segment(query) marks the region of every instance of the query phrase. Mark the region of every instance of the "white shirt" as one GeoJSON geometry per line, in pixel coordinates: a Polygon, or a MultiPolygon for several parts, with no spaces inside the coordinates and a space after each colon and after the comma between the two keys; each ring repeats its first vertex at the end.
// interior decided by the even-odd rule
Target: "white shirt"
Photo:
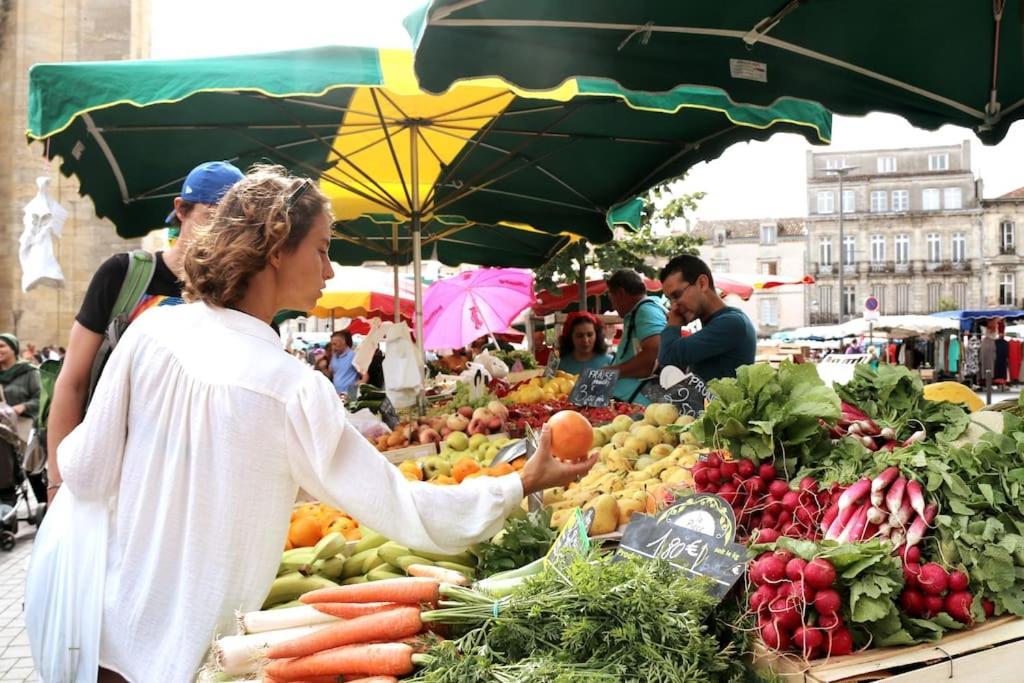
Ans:
{"type": "Polygon", "coordinates": [[[65,486],[84,499],[115,500],[108,559],[100,663],[136,683],[192,681],[215,634],[235,633],[234,611],[259,609],[276,573],[299,486],[404,546],[440,552],[456,552],[499,531],[504,518],[523,500],[519,475],[474,479],[454,488],[409,481],[351,426],[329,380],[283,351],[279,339],[268,325],[243,313],[198,303],[153,309],[133,323],[110,358],[85,419],[60,445],[58,459],[65,486]]]}

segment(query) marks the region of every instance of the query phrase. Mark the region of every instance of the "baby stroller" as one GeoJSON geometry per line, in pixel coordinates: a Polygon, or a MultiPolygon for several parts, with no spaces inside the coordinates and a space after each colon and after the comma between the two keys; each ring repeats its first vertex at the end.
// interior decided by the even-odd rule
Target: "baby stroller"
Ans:
{"type": "MultiPolygon", "coordinates": [[[[10,409],[4,404],[0,404],[0,551],[11,551],[15,545],[19,522],[26,522],[38,527],[45,512],[45,501],[38,502],[33,510],[29,493],[29,484],[24,465],[24,459],[30,445],[21,439],[14,422],[7,413],[10,409]],[[19,513],[19,503],[23,503],[23,512],[19,513]]],[[[34,438],[34,434],[28,438],[31,442],[34,438]]]]}

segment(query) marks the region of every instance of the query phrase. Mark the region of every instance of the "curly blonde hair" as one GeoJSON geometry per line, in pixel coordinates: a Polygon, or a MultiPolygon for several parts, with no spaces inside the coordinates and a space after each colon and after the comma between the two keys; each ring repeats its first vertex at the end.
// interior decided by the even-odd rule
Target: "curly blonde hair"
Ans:
{"type": "Polygon", "coordinates": [[[224,195],[208,224],[196,227],[193,238],[184,253],[185,296],[188,301],[200,301],[222,307],[233,307],[243,298],[251,278],[267,266],[270,256],[277,251],[293,252],[307,235],[318,217],[325,213],[330,217],[329,201],[312,179],[292,176],[282,166],[256,165],[224,195]]]}

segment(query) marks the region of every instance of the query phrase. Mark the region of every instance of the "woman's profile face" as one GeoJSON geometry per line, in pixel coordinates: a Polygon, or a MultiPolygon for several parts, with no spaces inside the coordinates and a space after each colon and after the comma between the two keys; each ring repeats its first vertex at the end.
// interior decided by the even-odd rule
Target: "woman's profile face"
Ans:
{"type": "Polygon", "coordinates": [[[587,322],[583,322],[574,326],[572,333],[572,339],[575,351],[582,354],[592,353],[596,338],[596,332],[593,323],[587,322]]]}
{"type": "Polygon", "coordinates": [[[282,251],[278,268],[278,288],[279,308],[306,311],[312,309],[321,295],[326,283],[334,274],[328,255],[328,249],[330,242],[330,223],[326,213],[321,213],[315,220],[311,229],[293,252],[282,251]]]}

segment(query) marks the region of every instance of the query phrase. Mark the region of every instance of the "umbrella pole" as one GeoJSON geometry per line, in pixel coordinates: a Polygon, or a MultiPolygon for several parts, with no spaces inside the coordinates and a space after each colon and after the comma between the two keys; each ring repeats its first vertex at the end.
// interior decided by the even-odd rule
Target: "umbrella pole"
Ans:
{"type": "Polygon", "coordinates": [[[579,312],[585,312],[588,310],[587,296],[586,263],[587,248],[585,240],[581,240],[579,244],[579,273],[578,277],[579,297],[579,312]]]}
{"type": "MultiPolygon", "coordinates": [[[[410,139],[411,181],[411,218],[415,303],[414,320],[417,350],[421,364],[421,386],[425,387],[426,369],[425,361],[423,327],[422,276],[421,231],[421,212],[418,181],[418,124],[412,123],[409,128],[410,139]]],[[[418,400],[419,415],[425,414],[425,388],[421,388],[418,400]]]]}
{"type": "Polygon", "coordinates": [[[398,251],[397,245],[398,241],[398,227],[397,223],[392,223],[392,252],[394,261],[393,266],[394,292],[393,303],[394,307],[393,320],[396,324],[401,321],[400,300],[400,281],[398,251]]]}

